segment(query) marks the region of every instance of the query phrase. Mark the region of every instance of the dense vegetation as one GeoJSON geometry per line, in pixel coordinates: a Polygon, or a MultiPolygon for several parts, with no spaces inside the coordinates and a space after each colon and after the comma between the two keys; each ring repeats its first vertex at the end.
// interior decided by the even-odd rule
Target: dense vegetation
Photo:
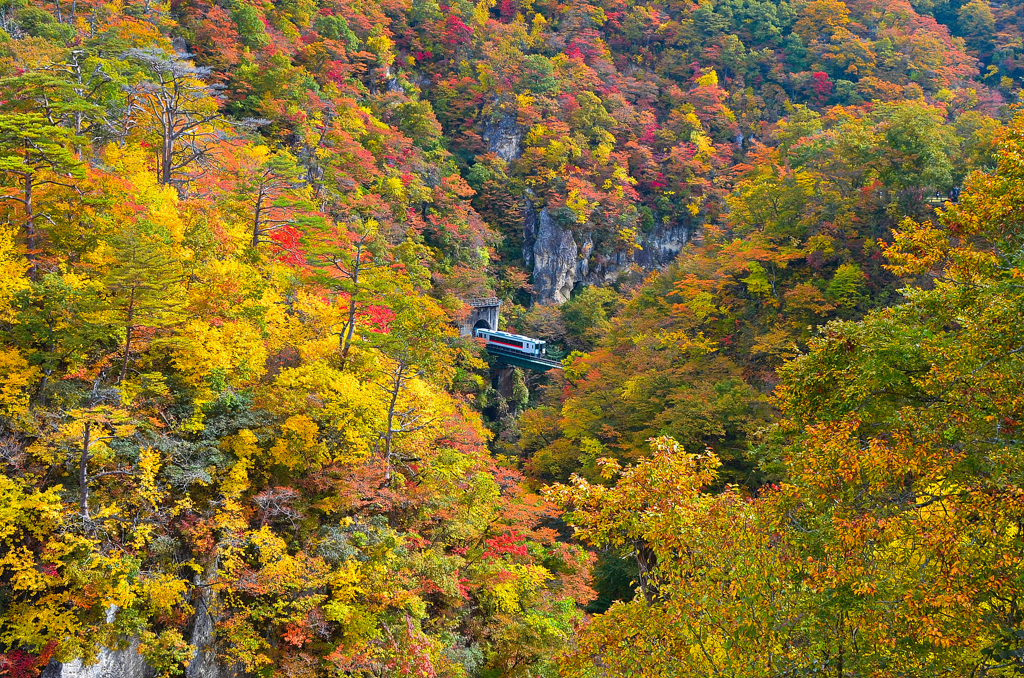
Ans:
{"type": "Polygon", "coordinates": [[[35,678],[49,662],[97,661],[105,648],[140,654],[159,676],[217,674],[216,666],[254,676],[1009,676],[1024,673],[1024,461],[1022,457],[1024,118],[1014,107],[1024,73],[1024,8],[1013,0],[761,0],[643,1],[435,0],[0,0],[0,677],[35,678]],[[507,328],[549,340],[565,370],[540,376],[502,368],[454,328],[471,297],[500,296],[507,328]],[[542,214],[572,247],[571,299],[539,293],[539,243],[524,225],[542,214]],[[682,232],[689,244],[669,262],[650,253],[682,232]]]}
{"type": "Polygon", "coordinates": [[[657,439],[653,457],[624,472],[612,459],[601,464],[604,479],[620,478],[612,488],[581,479],[552,489],[588,542],[597,546],[630,547],[655,566],[640,575],[644,595],[597,616],[565,663],[565,675],[637,675],[850,675],[854,676],[1018,675],[1024,660],[1020,604],[1024,563],[1021,443],[1016,434],[1021,403],[1020,275],[1024,120],[1018,120],[1002,151],[995,175],[973,177],[961,201],[933,225],[906,220],[885,253],[894,273],[927,276],[929,283],[904,289],[905,300],[856,322],[828,323],[805,354],[783,366],[776,399],[783,416],[763,434],[762,464],[781,478],[750,497],[735,486],[710,494],[721,461],[715,453],[688,454],[669,439],[657,439]]]}

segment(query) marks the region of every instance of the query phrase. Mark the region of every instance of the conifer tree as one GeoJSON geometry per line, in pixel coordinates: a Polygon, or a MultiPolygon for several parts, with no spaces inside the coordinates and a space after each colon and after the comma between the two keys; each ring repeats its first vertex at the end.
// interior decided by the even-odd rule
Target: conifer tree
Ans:
{"type": "Polygon", "coordinates": [[[52,124],[42,113],[0,113],[0,205],[6,203],[15,205],[11,220],[23,235],[28,256],[32,262],[31,276],[36,276],[40,244],[38,221],[49,217],[39,205],[41,187],[58,185],[74,189],[77,181],[84,177],[84,169],[68,146],[85,141],[74,136],[68,129],[52,124]]]}
{"type": "Polygon", "coordinates": [[[175,253],[173,246],[154,224],[142,219],[125,222],[122,229],[108,235],[105,242],[109,249],[110,263],[101,281],[107,293],[107,312],[112,320],[123,332],[122,357],[117,383],[125,381],[131,360],[133,342],[139,339],[140,329],[158,331],[175,325],[183,316],[183,286],[186,282],[180,259],[175,253]]]}

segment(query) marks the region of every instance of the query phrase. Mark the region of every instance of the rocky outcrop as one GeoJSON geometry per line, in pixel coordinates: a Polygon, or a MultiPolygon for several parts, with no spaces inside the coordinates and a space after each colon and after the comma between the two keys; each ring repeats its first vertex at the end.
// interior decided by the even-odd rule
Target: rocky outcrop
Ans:
{"type": "MultiPolygon", "coordinates": [[[[634,251],[631,262],[647,270],[652,270],[663,267],[674,261],[689,240],[690,234],[688,227],[678,225],[656,225],[647,233],[641,235],[638,242],[642,249],[634,251]]],[[[616,273],[622,268],[621,264],[616,264],[616,273]]]]}
{"type": "Polygon", "coordinates": [[[523,130],[516,120],[515,116],[506,114],[497,120],[488,121],[484,124],[482,138],[488,145],[488,149],[504,161],[509,162],[520,157],[522,152],[521,147],[523,136],[523,130]]]}
{"type": "Polygon", "coordinates": [[[196,655],[185,671],[186,678],[222,678],[224,674],[216,661],[216,649],[214,643],[214,621],[210,609],[210,605],[212,597],[208,589],[203,589],[202,593],[196,596],[196,615],[193,622],[193,626],[189,641],[197,650],[196,655]]]}
{"type": "Polygon", "coordinates": [[[558,223],[550,214],[546,207],[537,212],[529,205],[526,216],[524,258],[533,265],[534,302],[542,304],[559,304],[568,300],[575,284],[587,275],[589,251],[584,248],[584,256],[580,256],[582,250],[577,244],[571,231],[558,223]]]}
{"type": "MultiPolygon", "coordinates": [[[[52,661],[41,671],[41,678],[153,678],[156,674],[146,663],[144,659],[138,652],[139,640],[135,638],[123,649],[100,649],[95,662],[87,665],[80,658],[67,663],[52,661]]],[[[106,613],[106,621],[109,625],[114,622],[119,608],[111,604],[106,613]]]]}
{"type": "Polygon", "coordinates": [[[156,674],[146,663],[142,656],[138,652],[138,641],[136,638],[128,647],[120,650],[101,649],[95,663],[86,666],[81,660],[76,660],[66,663],[51,662],[41,673],[41,678],[153,678],[156,674]]]}
{"type": "MultiPolygon", "coordinates": [[[[67,663],[51,662],[41,673],[40,678],[155,678],[156,673],[138,652],[139,642],[137,638],[131,640],[126,648],[115,650],[101,649],[94,663],[86,665],[79,659],[67,663]]],[[[201,588],[202,593],[197,596],[195,602],[196,611],[189,640],[198,650],[185,672],[185,678],[239,678],[244,675],[242,671],[228,668],[218,664],[214,642],[214,620],[210,610],[211,596],[207,588],[201,588]]],[[[113,621],[112,615],[116,613],[116,609],[108,613],[108,623],[113,621]]]]}
{"type": "Polygon", "coordinates": [[[523,212],[523,258],[528,269],[532,268],[533,301],[540,304],[559,304],[568,300],[575,286],[579,284],[607,285],[615,281],[622,272],[632,267],[651,270],[666,266],[676,258],[689,239],[689,230],[682,226],[656,226],[641,236],[638,243],[642,248],[631,253],[618,251],[596,253],[591,235],[585,232],[575,233],[552,217],[546,207],[538,210],[527,199],[523,212]]]}

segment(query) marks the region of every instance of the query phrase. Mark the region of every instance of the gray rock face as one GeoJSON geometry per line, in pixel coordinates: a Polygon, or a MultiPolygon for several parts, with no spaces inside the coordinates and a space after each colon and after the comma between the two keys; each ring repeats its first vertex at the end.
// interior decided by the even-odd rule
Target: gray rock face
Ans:
{"type": "Polygon", "coordinates": [[[483,140],[488,143],[488,149],[504,161],[508,162],[517,159],[522,154],[521,145],[523,137],[523,131],[517,122],[515,117],[511,115],[505,115],[498,120],[485,123],[482,136],[483,140]]]}
{"type": "MultiPolygon", "coordinates": [[[[655,226],[650,232],[642,235],[638,243],[642,249],[635,251],[631,258],[631,263],[635,264],[646,270],[652,270],[663,267],[675,260],[689,240],[689,229],[683,226],[655,226]]],[[[622,268],[622,264],[609,262],[607,267],[615,274],[622,268]]]]}
{"type": "MultiPolygon", "coordinates": [[[[154,678],[156,673],[138,652],[139,640],[133,638],[127,648],[119,650],[101,649],[95,663],[85,666],[80,659],[65,663],[51,662],[42,672],[40,678],[154,678]]],[[[196,615],[193,621],[189,642],[197,648],[197,653],[185,671],[186,678],[239,678],[245,674],[237,669],[225,667],[217,663],[214,632],[215,626],[210,610],[211,597],[207,589],[195,599],[196,615]]],[[[108,613],[108,621],[113,621],[114,610],[108,613]]]]}
{"type": "Polygon", "coordinates": [[[547,208],[542,208],[536,219],[536,233],[532,248],[534,268],[533,279],[535,302],[542,304],[559,304],[568,300],[575,284],[581,277],[581,273],[586,270],[586,260],[579,257],[579,249],[571,231],[558,224],[549,214],[547,208]]]}
{"type": "Polygon", "coordinates": [[[128,648],[120,650],[101,650],[95,663],[90,665],[84,665],[80,659],[64,664],[52,662],[42,671],[41,678],[151,678],[156,675],[138,652],[138,639],[134,639],[128,648]]]}
{"type": "Polygon", "coordinates": [[[212,581],[212,577],[206,578],[199,576],[196,581],[197,585],[192,603],[196,609],[188,642],[197,648],[196,654],[185,671],[185,678],[245,678],[247,675],[241,666],[226,666],[217,661],[217,653],[215,631],[215,597],[208,585],[212,581]]]}
{"type": "Polygon", "coordinates": [[[528,268],[533,270],[533,302],[541,304],[560,304],[568,300],[576,284],[606,285],[614,282],[621,272],[631,267],[652,270],[666,266],[674,260],[689,240],[689,231],[686,227],[657,225],[648,233],[641,235],[638,244],[643,248],[632,253],[617,252],[607,253],[594,252],[594,242],[588,233],[574,233],[551,217],[546,207],[538,211],[528,199],[523,209],[523,258],[528,268]]]}
{"type": "Polygon", "coordinates": [[[528,197],[524,201],[522,209],[523,223],[523,235],[522,256],[527,269],[531,269],[534,265],[534,251],[538,226],[538,215],[531,200],[532,192],[528,192],[528,197]]]}
{"type": "Polygon", "coordinates": [[[207,591],[196,598],[196,614],[189,642],[197,648],[197,653],[186,669],[185,674],[186,678],[221,678],[222,672],[216,661],[216,650],[214,644],[214,621],[209,609],[211,596],[207,591]]]}

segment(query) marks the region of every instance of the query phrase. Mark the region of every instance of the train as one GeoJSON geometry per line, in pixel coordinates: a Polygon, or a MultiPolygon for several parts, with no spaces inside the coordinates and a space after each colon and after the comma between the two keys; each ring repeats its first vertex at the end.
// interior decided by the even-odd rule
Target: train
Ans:
{"type": "Polygon", "coordinates": [[[475,329],[474,336],[485,340],[488,349],[493,349],[497,352],[522,355],[538,358],[544,358],[546,354],[546,341],[506,332],[482,329],[475,329]]]}

